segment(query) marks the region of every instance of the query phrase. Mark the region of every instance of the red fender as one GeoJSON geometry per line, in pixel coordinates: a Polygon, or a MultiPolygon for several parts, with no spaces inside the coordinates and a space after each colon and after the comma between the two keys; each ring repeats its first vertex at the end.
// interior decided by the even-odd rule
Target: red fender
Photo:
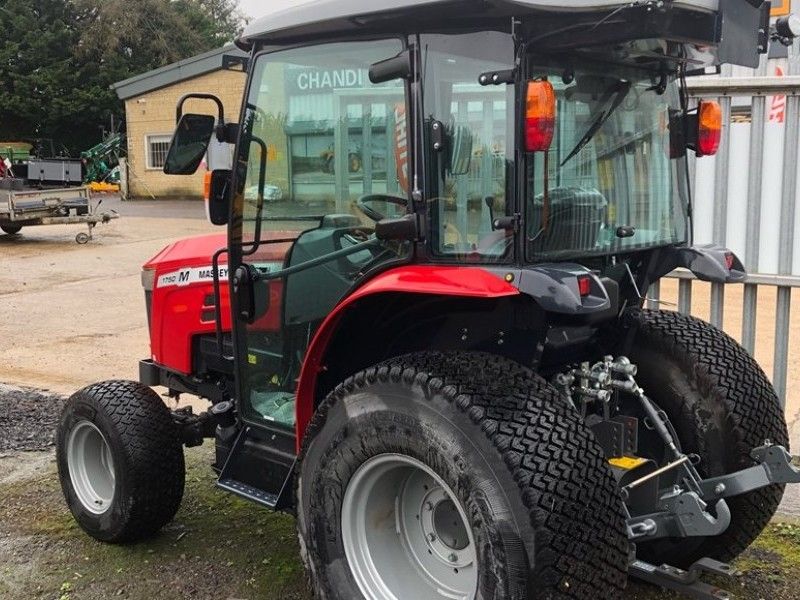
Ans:
{"type": "Polygon", "coordinates": [[[396,292],[460,297],[495,298],[518,295],[519,290],[496,275],[478,267],[442,266],[403,266],[378,275],[340,302],[322,323],[311,342],[306,354],[298,383],[296,398],[296,428],[297,450],[299,454],[303,436],[314,412],[317,376],[324,368],[323,361],[327,347],[341,318],[351,305],[365,297],[383,293],[396,292]]]}

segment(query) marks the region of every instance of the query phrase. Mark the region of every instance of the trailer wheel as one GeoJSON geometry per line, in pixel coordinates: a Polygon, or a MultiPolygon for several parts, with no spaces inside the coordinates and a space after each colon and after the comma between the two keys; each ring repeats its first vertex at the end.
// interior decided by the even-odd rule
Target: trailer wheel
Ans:
{"type": "Polygon", "coordinates": [[[414,599],[620,599],[627,580],[628,547],[622,503],[599,446],[578,415],[561,401],[557,391],[530,370],[494,354],[460,353],[420,353],[394,359],[350,377],[327,397],[311,423],[300,459],[297,480],[298,530],[303,558],[317,599],[364,598],[371,600],[414,599]]]}
{"type": "Polygon", "coordinates": [[[8,235],[16,235],[22,230],[22,226],[18,225],[0,225],[0,230],[1,230],[8,235]]]}
{"type": "Polygon", "coordinates": [[[183,451],[171,416],[165,404],[153,390],[137,382],[127,381],[109,381],[89,386],[75,393],[68,401],[63,411],[57,434],[57,459],[60,481],[66,501],[77,522],[89,535],[101,541],[119,543],[136,541],[151,536],[172,519],[179,507],[183,495],[185,476],[183,451]]]}
{"type": "MultiPolygon", "coordinates": [[[[675,312],[636,309],[628,312],[624,317],[633,337],[629,358],[639,366],[637,379],[648,394],[667,414],[675,429],[684,452],[697,454],[702,459],[697,469],[703,477],[720,476],[755,464],[749,453],[767,440],[788,447],[788,436],[785,416],[773,387],[759,365],[737,342],[715,327],[698,319],[675,312]]],[[[669,539],[637,544],[640,556],[657,564],[666,563],[685,567],[705,556],[727,562],[739,555],[761,532],[775,513],[782,497],[784,486],[774,485],[747,494],[726,499],[732,514],[731,525],[722,535],[710,538],[669,539]]]]}

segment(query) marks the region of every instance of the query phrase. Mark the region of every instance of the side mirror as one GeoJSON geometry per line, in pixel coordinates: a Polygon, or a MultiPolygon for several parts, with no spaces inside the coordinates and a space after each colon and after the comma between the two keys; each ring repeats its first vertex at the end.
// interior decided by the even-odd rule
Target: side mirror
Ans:
{"type": "Polygon", "coordinates": [[[454,175],[464,175],[468,173],[470,169],[473,149],[473,134],[471,129],[466,126],[457,126],[451,131],[449,149],[450,149],[449,162],[450,172],[454,175]]]}
{"type": "Polygon", "coordinates": [[[229,223],[230,205],[230,196],[232,171],[228,170],[215,170],[210,173],[210,180],[207,193],[206,202],[206,211],[208,220],[214,225],[225,225],[229,223]]]}
{"type": "Polygon", "coordinates": [[[191,175],[196,172],[205,155],[213,133],[214,133],[216,120],[214,116],[193,114],[184,114],[179,121],[166,158],[164,168],[164,173],[170,175],[191,175]]]}

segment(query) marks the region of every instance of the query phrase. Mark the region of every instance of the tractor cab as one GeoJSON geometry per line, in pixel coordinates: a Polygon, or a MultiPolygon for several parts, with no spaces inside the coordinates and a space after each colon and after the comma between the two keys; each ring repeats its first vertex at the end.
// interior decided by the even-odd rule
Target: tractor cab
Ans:
{"type": "MultiPolygon", "coordinates": [[[[191,94],[181,100],[165,173],[194,174],[214,137],[216,156],[228,156],[209,176],[208,215],[228,231],[200,268],[174,248],[150,262],[144,276],[154,342],[152,358],[141,362],[141,382],[116,394],[147,404],[155,384],[209,398],[212,407],[201,415],[172,413],[177,439],[190,446],[214,438],[219,487],[268,507],[295,510],[306,564],[318,599],[620,598],[629,574],[702,598],[722,597],[696,579],[701,571],[726,572],[723,563],[745,549],[775,512],[784,483],[800,481],[786,450],[787,428],[772,386],[744,349],[712,326],[678,313],[642,309],[647,288],[679,266],[710,282],[742,282],[746,276],[740,260],[724,247],[691,245],[690,158],[714,155],[721,141],[723,112],[715,102],[690,103],[685,79],[728,63],[756,67],[770,40],[787,41],[800,32],[794,17],[769,25],[769,4],[758,0],[316,0],[277,10],[249,25],[236,44],[248,53],[246,89],[238,122],[229,121],[214,94],[191,94]],[[185,102],[206,100],[212,114],[184,113],[185,102]]],[[[98,445],[105,430],[72,417],[64,424],[65,462],[82,454],[70,445],[74,429],[98,445]]],[[[102,386],[80,396],[90,404],[117,393],[102,386]]],[[[122,539],[132,526],[124,514],[106,539],[122,539]]],[[[105,532],[102,518],[88,516],[84,527],[105,532]]]]}
{"type": "MultiPolygon", "coordinates": [[[[767,17],[765,7],[739,1],[724,19],[716,2],[581,3],[578,8],[549,2],[414,2],[404,6],[372,6],[358,17],[340,2],[309,3],[250,24],[237,44],[250,51],[247,89],[239,123],[182,113],[165,171],[194,173],[212,133],[235,148],[232,168],[214,172],[210,200],[219,224],[229,224],[228,256],[234,301],[234,357],[241,417],[257,426],[288,428],[297,445],[316,402],[336,381],[370,363],[380,350],[372,336],[384,326],[397,353],[419,344],[445,348],[457,323],[420,326],[423,291],[395,283],[393,273],[406,273],[411,265],[421,280],[471,282],[478,273],[491,275],[496,284],[537,315],[526,331],[510,332],[509,348],[522,349],[529,364],[549,362],[552,348],[526,344],[521,337],[544,335],[549,314],[578,325],[614,317],[625,304],[637,304],[650,283],[685,260],[690,228],[687,152],[708,156],[716,151],[721,133],[721,112],[712,101],[690,108],[681,82],[689,73],[730,60],[753,65],[758,59],[759,36],[751,34],[732,47],[726,43],[740,26],[757,31],[767,17]],[[307,356],[323,325],[347,316],[336,309],[366,285],[379,286],[390,279],[394,283],[380,298],[394,309],[377,310],[377,297],[366,298],[358,329],[334,333],[324,353],[345,351],[348,359],[307,356]],[[324,385],[303,390],[302,368],[313,369],[308,361],[325,365],[324,385]],[[269,245],[290,243],[281,264],[256,259],[269,245]]],[[[468,348],[492,347],[492,328],[507,329],[505,309],[496,311],[493,323],[469,336],[468,348]]],[[[445,303],[464,304],[460,296],[444,283],[436,297],[445,303]]],[[[742,268],[735,258],[723,278],[740,279],[742,268]]],[[[689,250],[718,261],[724,249],[689,250]]]]}

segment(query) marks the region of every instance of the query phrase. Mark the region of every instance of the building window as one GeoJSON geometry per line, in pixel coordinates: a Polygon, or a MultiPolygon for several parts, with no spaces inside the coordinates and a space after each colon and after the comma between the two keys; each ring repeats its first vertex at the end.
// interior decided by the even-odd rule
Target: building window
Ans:
{"type": "Polygon", "coordinates": [[[147,168],[154,170],[163,169],[171,142],[171,135],[148,135],[145,139],[147,168]]]}

